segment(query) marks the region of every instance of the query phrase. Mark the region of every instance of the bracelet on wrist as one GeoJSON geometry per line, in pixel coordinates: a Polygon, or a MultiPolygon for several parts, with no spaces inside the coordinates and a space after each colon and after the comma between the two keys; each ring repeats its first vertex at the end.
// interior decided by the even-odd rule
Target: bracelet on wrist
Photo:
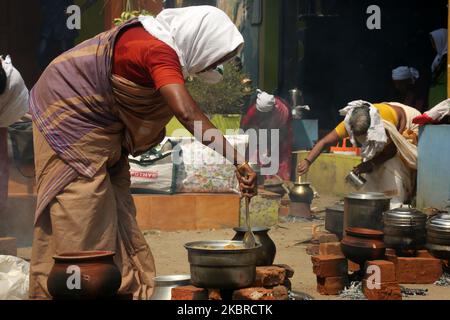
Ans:
{"type": "Polygon", "coordinates": [[[312,165],[312,161],[310,161],[310,160],[305,158],[304,161],[305,161],[310,165],[312,165]]]}

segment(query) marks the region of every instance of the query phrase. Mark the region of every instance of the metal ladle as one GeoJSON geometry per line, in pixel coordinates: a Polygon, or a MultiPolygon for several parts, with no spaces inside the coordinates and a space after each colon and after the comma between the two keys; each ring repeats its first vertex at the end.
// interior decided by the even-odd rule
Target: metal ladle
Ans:
{"type": "Polygon", "coordinates": [[[244,235],[243,241],[245,248],[254,248],[256,245],[256,239],[252,230],[250,222],[249,207],[250,199],[249,197],[245,197],[245,214],[247,230],[244,235]]]}

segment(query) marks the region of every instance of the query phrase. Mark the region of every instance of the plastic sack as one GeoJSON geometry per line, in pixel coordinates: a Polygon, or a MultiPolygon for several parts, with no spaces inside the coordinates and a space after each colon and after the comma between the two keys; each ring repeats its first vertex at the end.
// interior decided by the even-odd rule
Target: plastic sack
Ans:
{"type": "Polygon", "coordinates": [[[170,140],[166,139],[162,144],[140,156],[136,157],[129,156],[131,183],[131,189],[134,194],[173,194],[176,190],[176,168],[172,159],[172,148],[170,140]]]}
{"type": "MultiPolygon", "coordinates": [[[[178,147],[181,151],[182,163],[178,168],[177,173],[177,192],[182,193],[233,193],[237,192],[237,179],[235,175],[235,166],[215,151],[192,138],[183,138],[179,143],[178,147]]],[[[242,135],[226,136],[231,145],[238,149],[243,154],[245,154],[245,150],[248,143],[248,136],[242,135]]]]}
{"type": "Polygon", "coordinates": [[[29,283],[29,263],[26,261],[20,258],[12,256],[0,255],[0,300],[24,300],[28,299],[29,283]]]}

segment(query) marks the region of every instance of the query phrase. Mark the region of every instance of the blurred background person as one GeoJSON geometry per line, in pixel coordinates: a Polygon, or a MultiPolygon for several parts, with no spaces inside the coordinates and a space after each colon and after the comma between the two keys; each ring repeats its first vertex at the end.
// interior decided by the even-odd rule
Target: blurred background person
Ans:
{"type": "Polygon", "coordinates": [[[441,102],[447,99],[447,65],[448,43],[448,33],[447,29],[439,29],[430,33],[431,41],[432,45],[435,50],[437,54],[432,64],[431,70],[432,72],[432,82],[429,94],[428,104],[428,108],[432,108],[441,102]]]}
{"type": "Polygon", "coordinates": [[[28,111],[28,98],[29,94],[21,75],[14,67],[10,58],[8,55],[3,59],[0,55],[0,213],[5,209],[8,192],[9,169],[7,140],[8,134],[8,127],[23,117],[28,111]]]}
{"type": "Polygon", "coordinates": [[[420,111],[424,111],[426,106],[426,89],[421,81],[420,73],[416,68],[407,66],[400,66],[392,70],[392,78],[395,91],[395,96],[393,100],[415,108],[420,111]]]}
{"type": "MultiPolygon", "coordinates": [[[[72,48],[75,44],[75,40],[78,36],[78,30],[74,29],[69,29],[67,26],[67,20],[69,16],[66,9],[74,4],[74,0],[41,0],[41,28],[40,39],[38,49],[38,58],[39,66],[42,72],[51,61],[62,53],[72,48]],[[51,45],[56,45],[55,51],[54,49],[51,45]]],[[[81,8],[81,12],[84,12],[98,0],[86,0],[81,8]]]]}
{"type": "MultiPolygon", "coordinates": [[[[279,162],[279,169],[277,175],[285,181],[290,181],[291,171],[292,145],[293,135],[290,109],[287,103],[282,98],[271,95],[261,90],[257,89],[257,94],[256,101],[249,108],[246,114],[241,121],[241,127],[243,130],[254,129],[256,130],[265,129],[269,130],[274,129],[279,129],[279,141],[270,141],[270,130],[268,134],[269,140],[267,147],[268,149],[266,153],[270,153],[272,143],[278,144],[280,157],[279,162]]],[[[264,161],[260,157],[266,152],[261,152],[257,149],[255,154],[249,154],[249,162],[261,165],[264,161]]],[[[265,178],[271,178],[269,176],[265,178]]]]}

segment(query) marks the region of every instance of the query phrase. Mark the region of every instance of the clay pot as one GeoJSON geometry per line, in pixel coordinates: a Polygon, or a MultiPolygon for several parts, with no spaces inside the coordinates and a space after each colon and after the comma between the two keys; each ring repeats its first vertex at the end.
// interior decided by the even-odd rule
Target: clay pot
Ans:
{"type": "MultiPolygon", "coordinates": [[[[258,250],[256,254],[256,266],[271,266],[274,261],[276,253],[276,246],[275,244],[268,234],[270,228],[264,227],[253,227],[252,230],[255,236],[257,242],[263,245],[258,250]]],[[[247,230],[246,226],[232,229],[237,233],[232,240],[235,241],[243,241],[244,235],[247,230]]]]}
{"type": "Polygon", "coordinates": [[[341,249],[346,258],[360,265],[363,270],[365,262],[369,260],[384,259],[386,247],[383,241],[383,232],[376,230],[360,228],[352,228],[350,227],[345,229],[346,234],[341,242],[341,249]]]}
{"type": "Polygon", "coordinates": [[[64,253],[53,257],[55,262],[48,278],[47,285],[50,293],[54,299],[105,299],[114,297],[121,285],[121,274],[113,260],[115,253],[110,251],[83,251],[85,252],[64,253]]]}

